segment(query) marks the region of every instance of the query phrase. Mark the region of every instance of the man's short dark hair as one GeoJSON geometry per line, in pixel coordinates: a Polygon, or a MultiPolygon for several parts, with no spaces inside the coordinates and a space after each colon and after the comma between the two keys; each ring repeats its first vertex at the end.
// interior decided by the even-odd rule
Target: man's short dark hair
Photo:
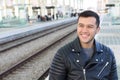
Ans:
{"type": "Polygon", "coordinates": [[[97,27],[99,27],[100,21],[99,15],[95,12],[90,10],[88,10],[81,12],[79,15],[78,19],[81,17],[94,17],[96,20],[97,27]]]}

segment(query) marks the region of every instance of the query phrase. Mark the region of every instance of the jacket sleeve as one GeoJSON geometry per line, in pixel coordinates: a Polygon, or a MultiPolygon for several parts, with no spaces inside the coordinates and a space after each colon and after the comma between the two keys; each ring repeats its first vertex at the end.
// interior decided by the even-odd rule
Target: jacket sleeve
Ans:
{"type": "Polygon", "coordinates": [[[116,60],[112,51],[112,60],[111,71],[110,76],[110,80],[118,80],[117,68],[116,64],[116,60]]]}
{"type": "Polygon", "coordinates": [[[49,73],[49,80],[67,80],[66,77],[66,71],[64,59],[62,54],[58,53],[54,56],[54,58],[51,65],[49,73]]]}

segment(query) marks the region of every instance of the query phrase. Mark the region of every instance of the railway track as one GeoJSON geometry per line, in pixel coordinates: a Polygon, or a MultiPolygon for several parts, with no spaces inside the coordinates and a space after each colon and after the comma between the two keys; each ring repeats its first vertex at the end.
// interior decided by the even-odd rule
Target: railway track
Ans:
{"type": "Polygon", "coordinates": [[[48,30],[47,30],[43,32],[25,37],[23,39],[21,38],[16,41],[11,42],[3,44],[5,45],[9,45],[14,44],[8,48],[6,48],[2,49],[0,56],[0,61],[4,61],[4,63],[0,62],[1,63],[0,72],[0,80],[38,80],[38,79],[40,80],[40,76],[47,70],[48,70],[50,63],[54,55],[54,54],[60,46],[59,44],[64,44],[68,42],[63,43],[65,38],[66,41],[70,41],[71,39],[66,40],[67,37],[73,35],[76,30],[76,25],[71,25],[75,23],[72,23],[72,24],[61,26],[61,27],[48,30]],[[18,56],[13,56],[11,55],[16,55],[18,56]],[[6,60],[8,58],[11,60],[6,60]],[[30,37],[31,36],[32,36],[32,38],[30,37]],[[39,34],[41,35],[38,35],[39,34]],[[33,37],[34,36],[34,39],[33,37]],[[19,42],[20,41],[22,42],[19,42]],[[40,67],[37,67],[38,66],[40,67]]]}
{"type": "MultiPolygon", "coordinates": [[[[33,40],[41,37],[51,33],[58,30],[62,29],[75,23],[75,22],[75,21],[68,24],[64,24],[60,26],[59,25],[55,27],[50,28],[39,31],[34,32],[33,34],[31,33],[32,34],[27,33],[26,36],[22,35],[20,35],[22,36],[17,38],[14,34],[14,36],[11,37],[16,37],[15,39],[11,39],[13,38],[9,39],[9,41],[4,40],[4,38],[1,42],[0,40],[0,52],[1,52],[14,47],[25,43],[33,40]]],[[[18,35],[17,34],[17,36],[18,36],[18,35]]]]}

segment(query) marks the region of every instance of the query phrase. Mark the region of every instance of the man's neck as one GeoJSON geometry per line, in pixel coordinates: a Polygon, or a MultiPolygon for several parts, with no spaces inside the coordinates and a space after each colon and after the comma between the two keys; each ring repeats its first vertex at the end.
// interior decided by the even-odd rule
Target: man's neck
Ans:
{"type": "Polygon", "coordinates": [[[93,46],[94,42],[95,41],[92,41],[88,43],[81,43],[82,48],[93,48],[94,44],[93,46]]]}

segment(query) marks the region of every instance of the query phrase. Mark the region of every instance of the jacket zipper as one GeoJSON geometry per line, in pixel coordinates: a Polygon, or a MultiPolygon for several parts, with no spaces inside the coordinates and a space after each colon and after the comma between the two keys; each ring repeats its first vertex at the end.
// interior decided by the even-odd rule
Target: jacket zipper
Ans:
{"type": "Polygon", "coordinates": [[[86,71],[83,67],[83,72],[84,80],[86,80],[86,71]]]}
{"type": "Polygon", "coordinates": [[[110,62],[106,62],[106,63],[100,71],[97,76],[99,77],[100,75],[109,63],[110,62]]]}
{"type": "Polygon", "coordinates": [[[86,78],[86,68],[90,63],[86,65],[85,68],[82,67],[84,80],[88,80],[86,78]]]}

